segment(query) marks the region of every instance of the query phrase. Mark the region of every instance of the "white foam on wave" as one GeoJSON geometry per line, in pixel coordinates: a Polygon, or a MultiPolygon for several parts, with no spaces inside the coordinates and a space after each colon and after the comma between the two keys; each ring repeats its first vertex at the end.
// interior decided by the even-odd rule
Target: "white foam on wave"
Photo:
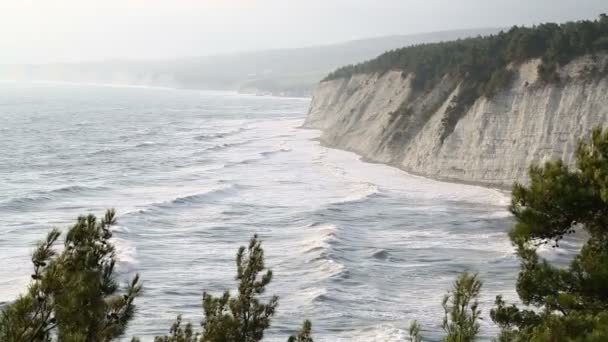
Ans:
{"type": "MultiPolygon", "coordinates": [[[[447,201],[478,203],[488,204],[506,207],[510,202],[510,193],[506,191],[475,185],[446,182],[410,174],[398,168],[383,164],[367,163],[362,161],[360,156],[352,152],[328,148],[317,143],[312,154],[312,159],[315,164],[320,165],[332,175],[349,180],[371,183],[392,191],[400,192],[407,196],[418,200],[447,201]]],[[[508,215],[505,209],[502,215],[508,215]]]]}
{"type": "Polygon", "coordinates": [[[116,236],[116,235],[111,238],[111,242],[114,246],[116,255],[117,263],[119,271],[124,272],[129,272],[138,265],[137,254],[137,250],[131,241],[116,236]]]}
{"type": "MultiPolygon", "coordinates": [[[[150,202],[145,202],[135,206],[128,210],[123,211],[120,216],[126,216],[148,214],[156,210],[162,210],[175,207],[186,207],[190,205],[194,205],[221,198],[234,194],[240,187],[239,185],[230,183],[224,183],[220,180],[218,185],[209,185],[206,189],[193,192],[185,193],[165,192],[164,189],[159,189],[154,192],[150,202]]],[[[127,228],[119,227],[117,229],[125,229],[127,228]]]]}
{"type": "Polygon", "coordinates": [[[242,140],[244,141],[228,142],[222,143],[213,145],[213,146],[206,148],[205,151],[208,151],[213,152],[240,146],[248,144],[252,142],[252,140],[242,140]]]}
{"type": "Polygon", "coordinates": [[[160,144],[158,142],[150,141],[145,141],[140,143],[135,146],[137,148],[153,146],[160,144]]]}
{"type": "Polygon", "coordinates": [[[376,185],[369,183],[364,183],[360,183],[352,189],[350,194],[345,197],[331,203],[338,204],[353,203],[362,201],[374,195],[379,193],[379,189],[376,185]]]}
{"type": "Polygon", "coordinates": [[[315,272],[319,272],[323,278],[328,278],[342,273],[345,269],[344,265],[330,258],[329,254],[332,242],[337,240],[336,232],[337,228],[334,224],[326,224],[314,223],[303,228],[309,237],[302,239],[301,244],[300,253],[307,255],[307,263],[311,265],[315,272]]]}
{"type": "Polygon", "coordinates": [[[306,232],[307,238],[301,240],[300,244],[301,246],[301,252],[305,254],[311,254],[309,253],[319,252],[319,250],[327,250],[330,246],[330,242],[336,238],[336,226],[332,224],[311,224],[303,228],[306,232]]]}
{"type": "Polygon", "coordinates": [[[310,303],[314,302],[315,300],[324,296],[327,294],[327,289],[323,288],[315,287],[310,287],[299,290],[297,293],[297,297],[299,302],[310,303]]]}
{"type": "Polygon", "coordinates": [[[266,157],[281,153],[289,152],[293,151],[289,148],[281,148],[281,149],[269,151],[264,151],[259,154],[266,157]]]}
{"type": "Polygon", "coordinates": [[[317,144],[315,151],[315,153],[312,158],[313,162],[318,163],[316,164],[321,164],[323,159],[326,157],[328,150],[327,148],[321,147],[318,145],[317,144]]]}
{"type": "Polygon", "coordinates": [[[189,204],[212,198],[218,196],[229,194],[232,190],[236,190],[237,186],[233,184],[227,184],[223,185],[212,187],[203,191],[185,195],[179,196],[167,202],[161,203],[161,205],[172,204],[174,205],[189,204]]]}
{"type": "Polygon", "coordinates": [[[194,137],[195,140],[204,141],[212,140],[217,139],[224,138],[239,134],[248,130],[250,129],[248,128],[242,127],[238,127],[240,128],[227,130],[217,132],[213,132],[197,135],[199,136],[194,137]]]}
{"type": "Polygon", "coordinates": [[[564,266],[568,264],[573,260],[577,253],[582,247],[585,242],[579,237],[578,239],[568,240],[564,240],[560,241],[558,247],[554,247],[556,242],[552,241],[549,241],[545,244],[540,245],[537,249],[538,255],[542,258],[548,260],[552,262],[556,262],[564,266]]]}
{"type": "Polygon", "coordinates": [[[330,202],[333,204],[341,204],[359,202],[368,198],[380,192],[379,187],[372,179],[354,176],[351,172],[347,172],[343,167],[339,166],[335,163],[330,161],[327,155],[328,149],[323,148],[318,150],[313,160],[316,164],[320,165],[333,176],[348,183],[349,189],[349,193],[345,195],[337,200],[330,202]]]}
{"type": "Polygon", "coordinates": [[[389,342],[406,341],[408,334],[404,329],[401,329],[389,324],[382,324],[374,327],[361,329],[361,330],[344,333],[337,337],[334,341],[371,342],[389,342]]]}
{"type": "Polygon", "coordinates": [[[329,278],[330,277],[337,276],[345,271],[345,266],[338,262],[327,257],[322,257],[312,261],[319,269],[323,273],[329,278]]]}

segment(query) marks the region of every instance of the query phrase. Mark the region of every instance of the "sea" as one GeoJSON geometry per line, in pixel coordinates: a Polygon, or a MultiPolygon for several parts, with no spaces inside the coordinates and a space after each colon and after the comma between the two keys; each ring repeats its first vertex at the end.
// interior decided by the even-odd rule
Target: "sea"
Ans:
{"type": "Polygon", "coordinates": [[[137,272],[143,280],[144,293],[137,301],[137,314],[126,334],[149,342],[157,335],[166,334],[178,314],[198,327],[202,317],[202,291],[218,294],[236,287],[236,251],[256,233],[262,241],[267,266],[275,276],[262,298],[277,294],[280,304],[264,341],[285,341],[307,318],[312,321],[315,341],[405,341],[410,321],[419,320],[427,341],[438,341],[442,335],[442,299],[460,272],[476,272],[483,281],[481,298],[481,341],[488,341],[498,332],[488,315],[497,294],[516,302],[515,284],[519,265],[507,234],[514,222],[508,210],[509,194],[498,189],[443,182],[415,176],[386,165],[366,163],[356,154],[322,146],[317,130],[301,129],[311,99],[245,95],[227,92],[83,84],[28,82],[0,82],[0,305],[8,303],[25,290],[32,271],[30,256],[36,243],[54,226],[64,230],[81,214],[102,215],[107,208],[115,208],[119,216],[112,240],[117,249],[118,277],[123,284],[137,272]]]}

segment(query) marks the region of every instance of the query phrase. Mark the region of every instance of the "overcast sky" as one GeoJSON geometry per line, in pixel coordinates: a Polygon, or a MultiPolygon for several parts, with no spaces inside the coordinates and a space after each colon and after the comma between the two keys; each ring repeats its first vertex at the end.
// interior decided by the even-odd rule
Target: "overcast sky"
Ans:
{"type": "Polygon", "coordinates": [[[608,0],[348,0],[58,0],[0,0],[0,63],[28,63],[68,61],[104,60],[117,58],[152,59],[216,54],[237,51],[317,45],[375,36],[417,33],[464,28],[497,27],[553,21],[561,21],[594,18],[600,13],[608,11],[608,0]]]}

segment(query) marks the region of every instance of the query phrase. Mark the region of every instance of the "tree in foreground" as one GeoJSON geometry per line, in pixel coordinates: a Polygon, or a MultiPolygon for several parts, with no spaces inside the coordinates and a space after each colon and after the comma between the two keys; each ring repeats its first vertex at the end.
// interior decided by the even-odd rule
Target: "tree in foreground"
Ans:
{"type": "MultiPolygon", "coordinates": [[[[238,289],[236,295],[231,295],[230,291],[225,291],[222,296],[216,297],[207,293],[203,293],[203,307],[204,315],[201,332],[195,332],[191,324],[183,325],[180,316],[173,325],[168,336],[156,337],[155,342],[195,342],[199,341],[228,342],[253,342],[262,340],[265,330],[269,327],[278,305],[278,297],[272,296],[265,302],[261,301],[260,296],[264,294],[266,287],[272,280],[272,271],[266,269],[264,259],[264,252],[261,246],[261,241],[254,235],[247,248],[240,246],[236,258],[238,289]]],[[[312,342],[310,321],[305,321],[302,330],[295,336],[290,337],[289,341],[312,342]]]]}
{"type": "Polygon", "coordinates": [[[312,324],[310,320],[305,320],[302,327],[297,333],[296,335],[292,335],[288,340],[288,342],[313,342],[312,335],[312,324]]]}
{"type": "Polygon", "coordinates": [[[511,210],[516,219],[516,225],[510,235],[522,264],[517,283],[517,291],[523,304],[534,306],[536,310],[526,310],[505,303],[500,296],[496,298],[496,306],[491,313],[491,317],[502,329],[497,341],[608,341],[608,132],[596,127],[588,141],[579,143],[576,154],[576,168],[570,169],[561,161],[548,162],[542,167],[530,167],[530,186],[516,184],[513,189],[511,210]],[[589,238],[567,268],[552,265],[538,255],[537,250],[542,244],[558,248],[561,240],[579,230],[585,231],[589,238]]]}
{"type": "MultiPolygon", "coordinates": [[[[444,311],[444,317],[442,327],[446,334],[442,341],[447,342],[473,342],[479,333],[479,322],[481,311],[479,310],[478,299],[482,284],[478,278],[477,274],[462,273],[455,281],[452,289],[444,298],[442,304],[444,311]]],[[[421,342],[423,339],[421,332],[421,328],[417,321],[413,321],[409,328],[409,333],[410,341],[415,342],[421,342]]]]}
{"type": "MultiPolygon", "coordinates": [[[[63,249],[59,252],[54,248],[61,234],[57,229],[52,230],[43,241],[39,242],[32,256],[34,269],[28,290],[14,302],[5,306],[0,313],[0,342],[49,342],[54,341],[69,342],[112,341],[121,338],[135,313],[134,299],[141,294],[142,286],[137,274],[123,291],[119,291],[114,272],[116,261],[115,249],[110,240],[111,236],[110,226],[116,223],[115,210],[108,210],[101,221],[92,215],[80,216],[66,234],[63,249]]],[[[241,247],[238,251],[236,260],[237,268],[238,293],[232,296],[228,290],[221,296],[215,297],[207,293],[203,293],[203,308],[205,316],[202,326],[202,332],[196,332],[191,324],[183,324],[180,315],[170,329],[170,335],[156,338],[157,342],[252,342],[262,340],[278,305],[278,298],[274,295],[265,303],[259,299],[272,279],[272,272],[265,267],[263,250],[260,242],[255,235],[247,248],[241,247]]],[[[312,342],[311,323],[307,320],[300,331],[288,340],[296,342],[312,342]]]]}
{"type": "Polygon", "coordinates": [[[478,298],[482,284],[477,275],[473,274],[463,273],[457,279],[451,292],[445,296],[442,304],[444,309],[444,318],[442,326],[447,335],[444,339],[445,342],[465,342],[472,341],[476,338],[480,327],[478,322],[481,312],[478,308],[478,298]]]}
{"type": "Polygon", "coordinates": [[[16,301],[4,307],[0,315],[0,340],[4,342],[45,341],[108,341],[121,337],[135,312],[134,300],[142,291],[138,275],[128,284],[125,291],[120,292],[114,273],[116,258],[113,245],[108,241],[111,237],[110,226],[115,223],[115,210],[108,210],[103,219],[99,220],[93,215],[79,217],[74,225],[70,227],[65,237],[63,249],[60,253],[54,247],[61,234],[56,228],[48,234],[45,240],[39,242],[32,256],[33,269],[32,280],[26,293],[22,294],[16,301]]]}
{"type": "MultiPolygon", "coordinates": [[[[516,285],[522,303],[534,309],[524,309],[507,304],[499,295],[490,316],[501,329],[496,341],[501,342],[593,342],[608,341],[608,131],[593,129],[590,140],[578,144],[576,169],[569,169],[562,161],[548,162],[542,167],[533,166],[530,170],[530,186],[516,184],[513,189],[511,210],[517,220],[510,236],[522,265],[516,285]],[[555,249],[563,239],[579,230],[586,231],[588,239],[568,267],[556,267],[540,257],[537,252],[540,246],[551,244],[555,249]]],[[[0,315],[0,340],[4,342],[38,341],[111,341],[122,336],[135,311],[134,300],[142,290],[137,275],[120,294],[114,277],[115,253],[110,240],[110,227],[115,221],[114,210],[109,210],[101,221],[91,215],[79,217],[76,224],[69,228],[61,253],[53,248],[61,234],[55,229],[37,247],[32,257],[34,269],[29,289],[14,302],[4,307],[0,315]]],[[[247,248],[241,247],[236,256],[238,289],[233,296],[228,290],[219,298],[204,292],[202,332],[195,331],[191,324],[183,324],[180,316],[170,329],[170,335],[156,338],[156,342],[256,342],[262,340],[278,305],[278,297],[272,296],[265,303],[260,299],[272,278],[272,272],[266,269],[260,241],[254,235],[247,248]]],[[[464,273],[458,277],[451,292],[443,300],[445,314],[442,326],[446,334],[444,342],[470,342],[475,340],[479,331],[480,312],[477,300],[482,285],[477,276],[464,273]]],[[[305,321],[301,330],[288,339],[292,342],[312,342],[310,321],[305,321]]],[[[422,341],[420,326],[415,321],[410,327],[410,339],[417,342],[422,341]]]]}

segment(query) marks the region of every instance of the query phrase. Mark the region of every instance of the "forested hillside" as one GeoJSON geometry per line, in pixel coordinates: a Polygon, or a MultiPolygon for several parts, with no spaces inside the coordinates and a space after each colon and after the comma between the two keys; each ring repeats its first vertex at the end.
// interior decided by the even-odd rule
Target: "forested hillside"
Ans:
{"type": "MultiPolygon", "coordinates": [[[[390,70],[401,70],[415,75],[414,86],[420,90],[428,90],[438,83],[443,76],[449,75],[462,80],[473,90],[471,96],[491,95],[495,90],[509,81],[512,75],[506,67],[511,63],[518,63],[534,58],[541,58],[542,62],[539,67],[539,73],[544,81],[557,81],[556,67],[567,63],[577,56],[596,53],[608,50],[608,15],[602,14],[596,21],[586,20],[561,24],[549,23],[531,27],[522,27],[514,26],[510,30],[487,36],[463,39],[447,42],[424,44],[389,51],[374,59],[360,64],[345,66],[327,75],[326,80],[350,77],[355,74],[379,72],[383,73],[390,70]]],[[[589,70],[590,76],[608,72],[608,70],[589,70]]]]}

